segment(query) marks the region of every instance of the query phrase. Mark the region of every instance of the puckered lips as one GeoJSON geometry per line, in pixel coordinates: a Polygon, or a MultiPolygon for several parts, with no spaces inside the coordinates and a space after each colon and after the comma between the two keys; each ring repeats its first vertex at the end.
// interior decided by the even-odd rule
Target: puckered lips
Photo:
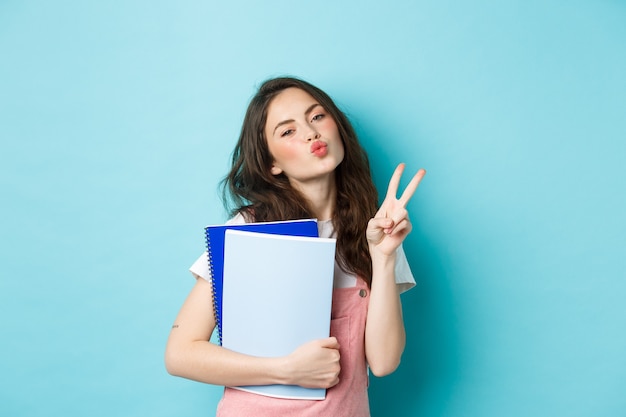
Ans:
{"type": "Polygon", "coordinates": [[[310,149],[311,153],[315,155],[315,156],[322,157],[326,155],[328,151],[327,145],[326,143],[319,140],[313,142],[310,149]]]}

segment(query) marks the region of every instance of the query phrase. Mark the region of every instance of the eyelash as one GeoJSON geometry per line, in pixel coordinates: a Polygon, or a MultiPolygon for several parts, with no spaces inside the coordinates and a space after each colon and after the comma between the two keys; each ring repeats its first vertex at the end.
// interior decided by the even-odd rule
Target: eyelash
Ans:
{"type": "MultiPolygon", "coordinates": [[[[325,117],[325,114],[323,113],[319,113],[321,114],[316,114],[316,115],[312,117],[311,122],[319,121],[325,117]]],[[[281,135],[281,137],[285,137],[291,134],[295,130],[291,129],[286,129],[281,135]]]]}

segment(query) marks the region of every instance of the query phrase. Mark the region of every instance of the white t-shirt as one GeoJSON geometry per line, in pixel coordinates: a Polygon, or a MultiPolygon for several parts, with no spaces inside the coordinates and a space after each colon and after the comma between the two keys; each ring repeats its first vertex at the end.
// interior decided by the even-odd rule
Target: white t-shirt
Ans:
{"type": "MultiPolygon", "coordinates": [[[[395,270],[395,277],[396,283],[400,292],[404,292],[410,289],[416,285],[414,278],[404,252],[402,246],[398,246],[397,252],[395,270]]],[[[203,278],[209,282],[211,275],[208,264],[207,252],[204,252],[192,265],[189,270],[197,278],[203,278]]],[[[356,285],[356,275],[347,273],[340,268],[336,261],[335,263],[334,276],[334,288],[352,287],[356,285]]],[[[334,230],[331,219],[324,221],[318,221],[318,231],[320,237],[329,238],[334,237],[334,230]]],[[[244,218],[240,213],[226,223],[229,224],[242,224],[246,222],[244,218]]]]}

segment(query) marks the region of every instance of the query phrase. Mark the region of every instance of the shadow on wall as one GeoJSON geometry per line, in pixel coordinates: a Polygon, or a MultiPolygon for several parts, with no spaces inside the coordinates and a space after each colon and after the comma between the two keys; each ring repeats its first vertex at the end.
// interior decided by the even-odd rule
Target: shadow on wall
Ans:
{"type": "MultiPolygon", "coordinates": [[[[458,371],[461,367],[459,334],[457,326],[459,314],[451,287],[450,261],[445,249],[447,245],[438,241],[439,237],[431,235],[434,231],[420,225],[420,207],[427,207],[428,203],[422,200],[419,188],[413,198],[414,203],[410,215],[414,228],[403,245],[417,284],[415,288],[402,295],[403,310],[407,337],[407,345],[399,368],[391,375],[379,379],[370,374],[370,387],[369,391],[371,411],[374,417],[391,415],[399,417],[421,415],[422,410],[430,415],[442,415],[446,408],[458,377],[458,371]]],[[[379,199],[383,200],[389,179],[384,176],[393,171],[401,153],[387,147],[376,138],[377,125],[358,126],[360,140],[367,149],[379,194],[379,199]]],[[[424,182],[435,182],[436,172],[428,172],[424,182]]],[[[409,164],[403,183],[407,183],[411,170],[419,168],[409,164]]]]}
{"type": "Polygon", "coordinates": [[[369,393],[371,410],[374,417],[379,416],[392,415],[397,417],[423,415],[418,412],[428,405],[428,415],[443,415],[460,368],[459,341],[454,297],[451,292],[449,278],[445,270],[446,261],[419,228],[414,217],[414,229],[404,247],[418,285],[402,296],[404,318],[407,337],[407,343],[400,366],[393,374],[383,378],[377,378],[371,375],[369,393]]]}

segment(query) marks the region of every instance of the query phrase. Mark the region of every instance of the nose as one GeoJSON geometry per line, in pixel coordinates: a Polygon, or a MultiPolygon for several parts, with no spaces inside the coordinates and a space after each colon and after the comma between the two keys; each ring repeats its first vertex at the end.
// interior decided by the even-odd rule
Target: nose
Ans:
{"type": "Polygon", "coordinates": [[[315,129],[311,128],[307,134],[306,136],[306,140],[309,142],[313,140],[319,139],[321,136],[315,129]]]}

